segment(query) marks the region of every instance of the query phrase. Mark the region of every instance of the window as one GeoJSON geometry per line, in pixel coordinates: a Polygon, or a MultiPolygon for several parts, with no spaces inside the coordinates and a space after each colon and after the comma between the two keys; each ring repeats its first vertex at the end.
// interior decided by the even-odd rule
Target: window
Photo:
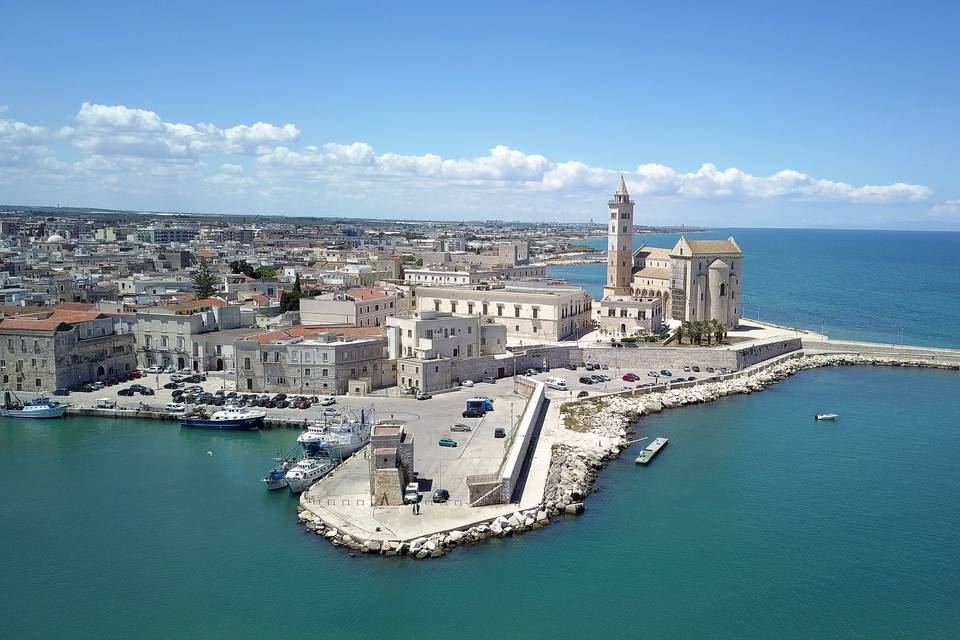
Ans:
{"type": "Polygon", "coordinates": [[[35,381],[35,386],[39,388],[42,384],[42,382],[40,378],[36,378],[35,381]]]}
{"type": "Polygon", "coordinates": [[[726,296],[726,284],[721,282],[719,290],[719,295],[722,297],[726,296]]]}
{"type": "Polygon", "coordinates": [[[285,384],[285,378],[281,377],[278,377],[277,379],[277,383],[283,385],[281,384],[285,384]]]}
{"type": "Polygon", "coordinates": [[[533,307],[532,312],[532,317],[537,320],[539,312],[539,308],[537,307],[533,307]]]}
{"type": "Polygon", "coordinates": [[[497,315],[499,316],[503,316],[503,306],[498,304],[497,307],[497,315]]]}
{"type": "Polygon", "coordinates": [[[483,315],[487,315],[488,313],[488,305],[485,301],[483,304],[482,302],[482,313],[483,315]]]}
{"type": "Polygon", "coordinates": [[[251,368],[251,360],[248,356],[247,358],[244,358],[244,370],[248,370],[248,372],[251,368]]]}
{"type": "Polygon", "coordinates": [[[311,374],[311,370],[309,368],[305,368],[307,369],[304,369],[304,374],[305,376],[309,376],[311,374]]]}
{"type": "Polygon", "coordinates": [[[322,375],[323,377],[327,377],[328,375],[328,369],[322,369],[322,375]]]}
{"type": "Polygon", "coordinates": [[[515,306],[514,310],[515,312],[515,318],[519,318],[520,317],[520,313],[521,307],[519,306],[515,306]]]}

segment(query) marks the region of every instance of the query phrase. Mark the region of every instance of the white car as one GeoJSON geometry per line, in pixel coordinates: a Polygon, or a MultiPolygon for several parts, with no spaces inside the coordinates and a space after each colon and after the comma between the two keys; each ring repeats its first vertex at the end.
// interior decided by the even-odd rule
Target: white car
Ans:
{"type": "Polygon", "coordinates": [[[165,406],[165,410],[169,412],[177,413],[181,413],[185,411],[187,406],[182,403],[174,402],[168,402],[165,406]]]}
{"type": "Polygon", "coordinates": [[[145,369],[145,372],[149,374],[159,374],[163,372],[163,371],[162,367],[154,365],[145,369]]]}
{"type": "Polygon", "coordinates": [[[411,482],[406,485],[404,492],[403,499],[406,504],[416,503],[420,501],[419,486],[418,482],[411,482]]]}
{"type": "Polygon", "coordinates": [[[96,408],[103,409],[113,409],[116,407],[116,403],[114,400],[106,398],[101,398],[96,401],[96,408]]]}
{"type": "Polygon", "coordinates": [[[468,379],[469,380],[465,380],[460,384],[464,387],[471,387],[475,386],[473,381],[468,379]]]}
{"type": "Polygon", "coordinates": [[[320,403],[321,406],[330,406],[336,403],[336,399],[333,397],[325,397],[320,403]]]}
{"type": "Polygon", "coordinates": [[[168,366],[164,368],[163,372],[166,373],[175,373],[176,371],[175,367],[171,366],[168,366]]]}

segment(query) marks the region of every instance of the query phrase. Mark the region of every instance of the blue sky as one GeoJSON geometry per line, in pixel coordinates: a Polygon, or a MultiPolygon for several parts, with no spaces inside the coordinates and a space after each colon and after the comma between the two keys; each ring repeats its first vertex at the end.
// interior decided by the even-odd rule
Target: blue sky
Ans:
{"type": "Polygon", "coordinates": [[[602,219],[618,173],[624,172],[637,203],[637,222],[754,226],[828,226],[960,228],[960,189],[956,177],[960,103],[960,9],[956,3],[591,3],[311,3],[307,4],[99,3],[7,3],[0,79],[0,202],[209,212],[316,214],[411,218],[602,219]]]}

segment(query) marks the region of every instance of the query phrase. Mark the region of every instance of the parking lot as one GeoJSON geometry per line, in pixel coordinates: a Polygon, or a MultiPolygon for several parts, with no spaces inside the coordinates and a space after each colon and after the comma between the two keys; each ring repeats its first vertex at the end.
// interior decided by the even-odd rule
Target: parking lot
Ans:
{"type": "Polygon", "coordinates": [[[566,392],[547,387],[547,398],[560,400],[576,398],[581,392],[586,392],[589,396],[593,396],[633,389],[640,387],[666,384],[690,380],[703,380],[716,379],[720,374],[716,371],[708,371],[706,367],[699,367],[701,371],[694,371],[692,367],[682,367],[670,369],[644,370],[627,367],[612,367],[604,368],[597,365],[595,370],[588,370],[582,366],[575,369],[567,368],[554,368],[546,372],[539,372],[531,377],[541,381],[552,377],[565,379],[567,388],[566,392]],[[589,384],[580,381],[582,377],[606,376],[609,380],[589,384]],[[629,374],[637,376],[636,380],[624,381],[622,377],[629,374]],[[663,375],[664,370],[672,375],[663,375]]]}

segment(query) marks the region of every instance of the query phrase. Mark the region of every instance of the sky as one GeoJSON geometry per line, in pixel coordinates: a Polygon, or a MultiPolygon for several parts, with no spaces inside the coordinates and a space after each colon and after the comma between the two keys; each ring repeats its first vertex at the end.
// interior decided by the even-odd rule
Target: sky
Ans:
{"type": "Polygon", "coordinates": [[[621,172],[635,201],[637,224],[723,226],[903,228],[960,230],[960,187],[956,175],[960,140],[960,2],[711,3],[677,2],[294,3],[21,3],[0,1],[4,37],[0,59],[0,204],[55,205],[161,211],[467,220],[602,221],[621,172]]]}

